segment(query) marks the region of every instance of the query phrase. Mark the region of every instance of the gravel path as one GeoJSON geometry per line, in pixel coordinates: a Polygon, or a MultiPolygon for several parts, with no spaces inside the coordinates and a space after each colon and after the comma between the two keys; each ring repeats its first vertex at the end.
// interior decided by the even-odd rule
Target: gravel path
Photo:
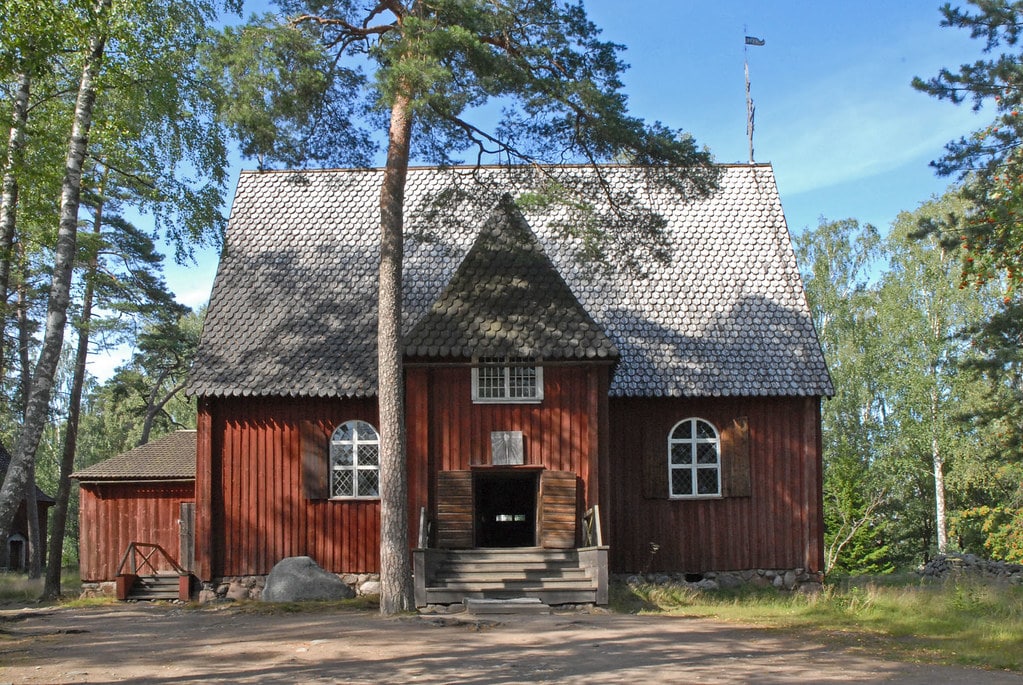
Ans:
{"type": "Polygon", "coordinates": [[[244,612],[233,606],[200,610],[140,603],[81,609],[49,608],[0,611],[0,683],[177,683],[200,682],[259,683],[636,683],[907,683],[925,685],[966,681],[974,685],[1023,684],[1019,674],[886,661],[849,649],[802,642],[791,635],[702,619],[577,613],[527,617],[472,618],[458,615],[382,618],[372,613],[312,611],[271,615],[244,612]]]}

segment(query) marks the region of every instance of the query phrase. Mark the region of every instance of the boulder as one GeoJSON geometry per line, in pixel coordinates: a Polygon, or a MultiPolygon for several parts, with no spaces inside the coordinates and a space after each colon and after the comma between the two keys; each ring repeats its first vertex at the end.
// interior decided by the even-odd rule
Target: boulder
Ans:
{"type": "Polygon", "coordinates": [[[284,558],[274,566],[266,580],[262,595],[263,602],[280,602],[314,600],[330,600],[349,599],[354,597],[354,591],[337,576],[324,570],[308,556],[284,558]]]}

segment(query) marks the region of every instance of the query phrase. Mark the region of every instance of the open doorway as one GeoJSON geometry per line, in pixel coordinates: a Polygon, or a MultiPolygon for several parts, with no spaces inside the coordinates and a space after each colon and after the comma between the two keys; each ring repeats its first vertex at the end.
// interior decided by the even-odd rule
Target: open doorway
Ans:
{"type": "Polygon", "coordinates": [[[476,547],[531,547],[537,545],[536,528],[537,496],[539,485],[539,475],[537,471],[516,471],[509,468],[474,472],[475,543],[476,547]]]}

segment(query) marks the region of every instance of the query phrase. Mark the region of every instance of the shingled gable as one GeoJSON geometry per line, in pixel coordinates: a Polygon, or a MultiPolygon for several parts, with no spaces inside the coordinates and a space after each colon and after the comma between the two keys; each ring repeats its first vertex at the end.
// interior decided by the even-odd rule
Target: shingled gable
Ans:
{"type": "MultiPolygon", "coordinates": [[[[573,219],[568,208],[523,211],[524,219],[582,307],[618,350],[620,359],[609,388],[612,397],[829,396],[833,391],[807,304],[770,165],[723,166],[719,190],[706,200],[684,201],[675,192],[649,182],[649,169],[625,166],[604,168],[606,182],[627,191],[663,215],[675,253],[667,264],[650,264],[646,278],[623,272],[594,278],[578,261],[561,227],[573,219]]],[[[380,170],[327,170],[323,171],[243,173],[240,177],[198,355],[190,375],[189,393],[197,396],[371,397],[376,395],[376,284],[378,260],[380,170]]],[[[515,195],[529,190],[528,173],[520,169],[410,168],[406,192],[407,241],[404,280],[405,331],[411,331],[442,296],[487,217],[457,200],[444,207],[445,227],[433,241],[411,239],[434,229],[418,220],[421,209],[447,188],[470,186],[477,197],[480,180],[515,195]]],[[[496,193],[486,211],[501,197],[496,193]]]]}
{"type": "Polygon", "coordinates": [[[415,357],[524,357],[536,359],[612,359],[617,357],[616,347],[581,305],[549,259],[509,194],[504,194],[442,295],[406,337],[406,354],[415,357]]]}

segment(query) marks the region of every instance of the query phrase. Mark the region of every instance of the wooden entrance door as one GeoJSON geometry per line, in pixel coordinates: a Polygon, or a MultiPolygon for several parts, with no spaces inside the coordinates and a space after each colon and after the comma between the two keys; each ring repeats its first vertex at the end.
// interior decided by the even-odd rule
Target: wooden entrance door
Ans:
{"type": "MultiPolygon", "coordinates": [[[[473,471],[443,471],[438,474],[436,532],[437,547],[452,549],[468,549],[480,544],[494,544],[490,539],[479,540],[476,521],[481,512],[475,497],[476,485],[473,471]]],[[[578,490],[576,473],[542,470],[539,475],[536,500],[535,543],[541,547],[555,549],[570,549],[576,546],[578,523],[578,490]]],[[[496,470],[483,477],[493,479],[496,470]]]]}

